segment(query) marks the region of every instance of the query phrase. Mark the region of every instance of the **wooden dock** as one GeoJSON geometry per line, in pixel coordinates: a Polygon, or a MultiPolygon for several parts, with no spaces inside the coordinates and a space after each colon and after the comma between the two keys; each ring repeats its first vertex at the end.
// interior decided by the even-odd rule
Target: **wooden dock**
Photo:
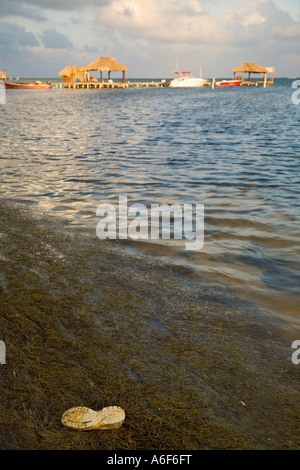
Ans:
{"type": "MultiPolygon", "coordinates": [[[[59,89],[71,89],[75,90],[82,89],[114,89],[137,88],[144,88],[153,87],[158,88],[167,86],[167,81],[153,82],[155,81],[147,82],[134,82],[128,81],[126,82],[77,82],[73,83],[55,82],[51,82],[52,88],[59,89]]],[[[267,81],[243,81],[239,86],[261,86],[265,87],[274,85],[272,79],[267,81]]],[[[214,89],[215,87],[216,79],[213,77],[212,81],[208,81],[203,86],[208,86],[214,89]]]]}
{"type": "Polygon", "coordinates": [[[163,81],[159,82],[131,82],[129,81],[124,83],[120,82],[81,82],[71,83],[55,82],[51,82],[52,88],[61,89],[97,89],[112,88],[110,89],[119,88],[126,88],[155,87],[157,88],[165,86],[163,81]]]}
{"type": "Polygon", "coordinates": [[[269,80],[265,82],[263,81],[243,81],[240,86],[263,86],[264,88],[268,86],[272,86],[273,85],[273,81],[271,80],[269,80]]]}

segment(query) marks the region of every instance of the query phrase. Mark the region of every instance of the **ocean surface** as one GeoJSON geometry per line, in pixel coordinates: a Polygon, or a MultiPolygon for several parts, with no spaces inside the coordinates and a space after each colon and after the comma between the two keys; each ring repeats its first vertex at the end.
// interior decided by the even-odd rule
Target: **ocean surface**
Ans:
{"type": "MultiPolygon", "coordinates": [[[[128,205],[139,202],[150,208],[152,203],[205,204],[205,242],[202,251],[185,251],[185,240],[147,241],[137,244],[136,249],[155,256],[161,256],[172,263],[188,265],[204,274],[212,274],[272,313],[300,323],[299,294],[299,269],[300,211],[299,207],[300,105],[292,104],[292,79],[275,79],[274,87],[238,87],[213,90],[209,87],[194,89],[149,88],[111,90],[6,90],[6,105],[1,105],[0,196],[48,211],[76,225],[82,225],[95,233],[99,219],[95,213],[100,203],[118,204],[118,196],[128,196],[128,205]]],[[[127,249],[135,249],[134,243],[127,249]]]]}

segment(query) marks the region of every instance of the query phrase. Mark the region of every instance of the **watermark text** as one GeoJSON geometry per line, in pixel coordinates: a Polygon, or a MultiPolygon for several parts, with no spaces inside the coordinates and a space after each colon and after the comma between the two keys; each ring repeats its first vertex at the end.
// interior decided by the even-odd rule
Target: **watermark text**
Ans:
{"type": "Polygon", "coordinates": [[[6,103],[6,92],[4,80],[0,80],[0,104],[1,104],[5,105],[6,103]]]}
{"type": "Polygon", "coordinates": [[[300,103],[300,80],[297,80],[292,83],[292,88],[297,90],[293,92],[292,97],[292,103],[296,105],[299,105],[300,103]]]}
{"type": "Polygon", "coordinates": [[[120,196],[118,209],[112,204],[101,204],[97,209],[96,215],[102,219],[97,225],[96,231],[98,238],[102,240],[109,239],[117,239],[124,240],[129,238],[135,240],[169,240],[173,238],[175,240],[187,240],[185,244],[186,250],[199,250],[203,248],[204,244],[204,204],[151,204],[151,208],[148,209],[144,204],[136,203],[129,206],[127,196],[120,196]]]}
{"type": "Polygon", "coordinates": [[[0,363],[1,365],[5,365],[6,363],[6,346],[4,341],[0,340],[0,363]]]}
{"type": "Polygon", "coordinates": [[[300,363],[300,340],[297,340],[293,342],[291,347],[293,348],[291,349],[295,349],[295,351],[292,355],[292,363],[295,365],[299,365],[300,363]]]}

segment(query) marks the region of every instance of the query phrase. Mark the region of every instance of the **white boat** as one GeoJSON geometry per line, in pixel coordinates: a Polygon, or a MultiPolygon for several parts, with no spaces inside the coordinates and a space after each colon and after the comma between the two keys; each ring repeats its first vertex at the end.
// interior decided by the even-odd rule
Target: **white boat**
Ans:
{"type": "Polygon", "coordinates": [[[201,78],[194,78],[191,72],[185,72],[180,71],[176,72],[173,72],[173,80],[170,81],[169,84],[170,87],[201,87],[208,83],[209,82],[205,79],[201,78]]]}

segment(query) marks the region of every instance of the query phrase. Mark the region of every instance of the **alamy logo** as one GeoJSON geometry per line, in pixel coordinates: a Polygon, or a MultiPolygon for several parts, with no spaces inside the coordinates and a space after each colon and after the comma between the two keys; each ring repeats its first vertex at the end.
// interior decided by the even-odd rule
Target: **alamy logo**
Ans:
{"type": "Polygon", "coordinates": [[[297,90],[292,94],[292,100],[293,104],[298,105],[300,104],[300,80],[297,80],[292,83],[292,88],[297,90]]]}
{"type": "Polygon", "coordinates": [[[5,88],[5,84],[3,80],[0,80],[0,104],[4,104],[5,106],[6,102],[6,97],[5,88]]]}
{"type": "Polygon", "coordinates": [[[165,204],[151,204],[150,210],[143,204],[137,203],[128,207],[127,196],[120,196],[118,210],[111,204],[100,204],[96,213],[101,219],[97,226],[96,231],[98,238],[102,240],[109,239],[119,239],[124,240],[129,238],[135,240],[169,240],[172,238],[175,240],[187,239],[185,246],[186,250],[199,250],[203,248],[204,244],[204,204],[175,204],[171,205],[165,204]]]}
{"type": "Polygon", "coordinates": [[[4,364],[5,366],[6,362],[6,347],[4,341],[0,340],[0,364],[4,364]]]}
{"type": "Polygon", "coordinates": [[[300,363],[300,340],[297,340],[292,343],[292,349],[296,349],[296,350],[292,355],[292,363],[296,365],[299,365],[300,363]]]}

